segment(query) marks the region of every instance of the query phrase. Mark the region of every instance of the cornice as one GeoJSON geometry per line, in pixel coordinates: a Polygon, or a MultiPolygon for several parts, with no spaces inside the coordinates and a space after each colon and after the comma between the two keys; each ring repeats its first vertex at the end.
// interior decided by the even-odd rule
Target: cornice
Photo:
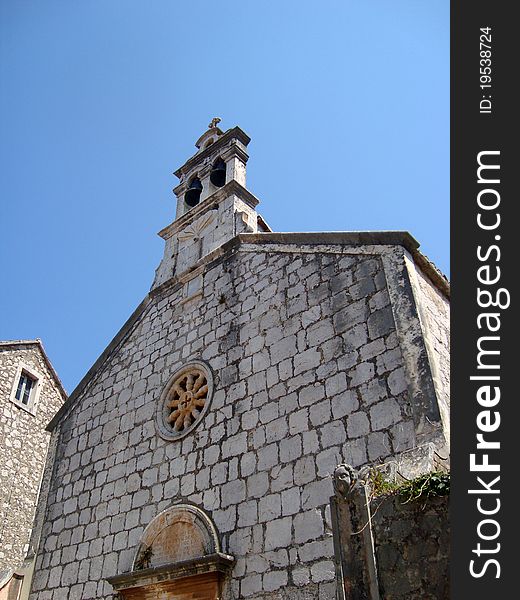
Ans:
{"type": "Polygon", "coordinates": [[[149,586],[157,586],[162,583],[174,581],[191,577],[196,578],[197,576],[204,575],[211,573],[220,573],[225,574],[230,570],[235,561],[235,557],[219,552],[192,559],[178,562],[121,574],[105,578],[116,590],[132,589],[149,586]]]}

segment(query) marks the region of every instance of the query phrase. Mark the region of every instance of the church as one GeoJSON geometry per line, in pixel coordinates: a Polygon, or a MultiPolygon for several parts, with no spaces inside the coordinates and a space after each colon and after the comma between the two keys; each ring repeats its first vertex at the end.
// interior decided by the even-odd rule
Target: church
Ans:
{"type": "MultiPolygon", "coordinates": [[[[48,425],[54,449],[40,496],[41,529],[30,600],[151,599],[189,600],[382,598],[384,556],[375,548],[357,585],[354,581],[342,542],[335,478],[340,464],[351,475],[375,466],[407,478],[433,471],[449,460],[449,284],[418,248],[418,242],[407,232],[274,233],[257,211],[259,201],[246,187],[249,136],[238,126],[223,132],[215,118],[196,142],[197,151],[176,172],[176,218],[159,233],[166,245],[151,290],[48,425]]],[[[403,591],[401,598],[441,598],[438,592],[403,591]]]]}

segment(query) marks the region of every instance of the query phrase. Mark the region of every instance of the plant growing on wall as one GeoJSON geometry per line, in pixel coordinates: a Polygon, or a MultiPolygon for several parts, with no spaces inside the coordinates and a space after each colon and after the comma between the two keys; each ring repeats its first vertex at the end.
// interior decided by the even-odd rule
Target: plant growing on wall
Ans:
{"type": "Polygon", "coordinates": [[[371,498],[394,495],[398,495],[403,499],[403,504],[415,501],[421,500],[425,501],[433,497],[445,496],[449,494],[450,490],[450,476],[449,472],[435,471],[421,475],[411,480],[400,482],[396,482],[388,481],[380,470],[376,469],[372,469],[368,480],[372,491],[371,498]]]}

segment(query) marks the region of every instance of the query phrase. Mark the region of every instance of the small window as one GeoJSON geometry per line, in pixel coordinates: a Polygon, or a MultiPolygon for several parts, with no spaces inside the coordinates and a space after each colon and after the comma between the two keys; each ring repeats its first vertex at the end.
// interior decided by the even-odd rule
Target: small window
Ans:
{"type": "Polygon", "coordinates": [[[24,371],[20,376],[15,397],[19,402],[28,407],[30,403],[31,391],[35,389],[36,380],[29,375],[24,371]]]}
{"type": "Polygon", "coordinates": [[[41,385],[41,376],[31,368],[24,364],[19,364],[13,383],[10,400],[19,407],[35,415],[35,410],[37,403],[41,385]]]}

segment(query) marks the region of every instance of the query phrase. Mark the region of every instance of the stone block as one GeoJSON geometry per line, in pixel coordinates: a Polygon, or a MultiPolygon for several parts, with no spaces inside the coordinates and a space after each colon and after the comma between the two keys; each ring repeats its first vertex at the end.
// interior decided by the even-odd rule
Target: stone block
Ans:
{"type": "Polygon", "coordinates": [[[333,326],[328,320],[323,320],[321,321],[309,326],[306,333],[307,333],[306,337],[308,345],[311,348],[322,344],[333,337],[335,334],[333,326]]]}
{"type": "Polygon", "coordinates": [[[261,472],[250,476],[247,479],[247,496],[253,498],[259,498],[265,495],[269,489],[269,478],[267,472],[261,472]]]}
{"type": "Polygon", "coordinates": [[[374,431],[385,429],[398,422],[402,419],[400,407],[399,406],[395,399],[392,398],[385,400],[372,406],[370,410],[370,420],[374,431]]]}
{"type": "Polygon", "coordinates": [[[384,379],[374,379],[362,385],[358,388],[358,392],[361,399],[362,406],[368,406],[377,402],[387,397],[388,394],[384,379]]]}
{"type": "Polygon", "coordinates": [[[414,447],[416,444],[415,427],[412,421],[402,421],[390,429],[390,435],[394,452],[402,452],[414,447]]]}
{"type": "Polygon", "coordinates": [[[311,577],[313,582],[320,583],[318,582],[333,581],[335,578],[335,566],[333,561],[321,561],[311,566],[311,577]]]}
{"type": "Polygon", "coordinates": [[[238,527],[245,527],[253,525],[258,522],[258,508],[256,499],[251,501],[243,502],[238,505],[238,527]]]}
{"type": "Polygon", "coordinates": [[[292,488],[285,490],[281,492],[282,512],[282,516],[293,515],[300,511],[300,487],[293,487],[292,488]]]}
{"type": "Polygon", "coordinates": [[[271,471],[271,491],[276,492],[292,487],[293,483],[293,466],[290,464],[283,466],[275,466],[271,471]]]}
{"type": "Polygon", "coordinates": [[[399,368],[392,372],[388,376],[388,384],[390,391],[393,395],[397,395],[407,390],[407,383],[404,368],[399,368]]]}
{"type": "Polygon", "coordinates": [[[337,446],[342,444],[346,439],[345,427],[341,419],[336,421],[332,421],[325,424],[320,428],[320,438],[322,447],[326,448],[330,446],[337,446]]]}
{"type": "Polygon", "coordinates": [[[321,400],[325,397],[325,390],[323,384],[314,384],[303,388],[299,391],[298,400],[300,406],[303,407],[315,404],[321,400]]]}
{"type": "MultiPolygon", "coordinates": [[[[390,301],[387,289],[381,289],[371,297],[369,304],[371,310],[375,311],[384,307],[390,304],[390,301]]],[[[379,285],[375,281],[376,286],[379,285]]]]}
{"type": "Polygon", "coordinates": [[[275,419],[279,416],[279,409],[278,402],[269,402],[261,407],[259,412],[259,416],[261,423],[265,424],[275,419]]]}
{"type": "Polygon", "coordinates": [[[363,412],[359,411],[350,415],[347,421],[347,433],[349,439],[355,438],[366,435],[370,432],[370,423],[367,415],[363,412]]]}
{"type": "Polygon", "coordinates": [[[316,457],[317,472],[319,477],[326,477],[331,475],[336,467],[341,461],[341,455],[340,451],[337,447],[333,447],[325,450],[319,453],[316,457]]]}
{"type": "Polygon", "coordinates": [[[286,438],[281,440],[279,445],[280,457],[280,461],[283,463],[292,461],[298,458],[302,455],[302,446],[301,437],[298,435],[292,437],[286,438]]]}
{"type": "Polygon", "coordinates": [[[246,485],[245,481],[238,479],[227,483],[223,485],[221,489],[221,504],[223,508],[242,502],[246,497],[246,485]]]}
{"type": "Polygon", "coordinates": [[[223,458],[228,458],[234,456],[239,456],[247,451],[247,433],[243,431],[235,435],[230,437],[222,442],[222,449],[221,453],[223,458]]]}
{"type": "Polygon", "coordinates": [[[258,458],[258,471],[266,470],[270,469],[279,462],[278,451],[278,446],[275,442],[266,446],[260,447],[257,454],[258,458]]]}
{"type": "Polygon", "coordinates": [[[294,484],[301,486],[312,481],[316,478],[316,469],[315,460],[314,456],[309,455],[301,458],[296,461],[294,467],[294,484]]]}
{"type": "Polygon", "coordinates": [[[314,430],[309,431],[302,432],[302,436],[303,452],[305,454],[314,454],[320,449],[320,445],[317,432],[314,430]]]}
{"type": "Polygon", "coordinates": [[[304,408],[293,413],[289,414],[289,433],[292,435],[302,432],[308,429],[309,413],[308,408],[304,408]]]}
{"type": "Polygon", "coordinates": [[[388,456],[391,452],[390,443],[387,434],[382,432],[375,432],[368,436],[367,444],[368,456],[371,461],[388,456]]]}
{"type": "Polygon", "coordinates": [[[301,506],[304,511],[322,506],[328,505],[331,496],[333,495],[332,482],[332,478],[326,478],[315,481],[303,486],[301,493],[301,506]]]}
{"type": "Polygon", "coordinates": [[[286,359],[291,358],[297,353],[296,342],[296,335],[291,335],[291,336],[284,338],[277,342],[272,345],[269,349],[271,360],[271,364],[273,365],[277,364],[286,359]]]}
{"type": "Polygon", "coordinates": [[[321,310],[320,306],[314,306],[301,313],[300,317],[301,317],[302,328],[305,329],[309,326],[319,321],[321,316],[321,310]]]}
{"type": "Polygon", "coordinates": [[[246,558],[246,568],[248,573],[263,573],[269,570],[269,563],[263,556],[255,554],[249,554],[246,558]]]}
{"type": "Polygon", "coordinates": [[[402,365],[403,361],[401,351],[399,347],[385,351],[377,356],[376,365],[378,374],[382,374],[396,369],[402,365]]]}
{"type": "Polygon", "coordinates": [[[326,399],[310,406],[309,413],[309,417],[312,425],[317,426],[321,425],[330,421],[331,417],[331,404],[329,399],[326,399]]]}
{"type": "Polygon", "coordinates": [[[372,276],[359,279],[357,284],[352,285],[349,289],[349,293],[353,300],[358,300],[366,297],[372,294],[376,291],[374,280],[372,276]]]}
{"type": "Polygon", "coordinates": [[[276,419],[268,423],[265,427],[266,439],[266,443],[270,443],[272,442],[279,441],[287,435],[288,431],[288,427],[287,418],[283,416],[276,419]]]}
{"type": "Polygon", "coordinates": [[[292,579],[295,585],[299,587],[307,585],[310,581],[310,571],[308,567],[298,566],[292,570],[292,579]]]}
{"type": "Polygon", "coordinates": [[[295,349],[294,355],[294,376],[304,372],[312,369],[316,369],[319,365],[321,361],[321,356],[319,350],[311,348],[311,349],[305,351],[297,354],[295,349]]]}
{"type": "Polygon", "coordinates": [[[303,544],[298,548],[298,556],[301,562],[312,562],[319,559],[328,558],[334,556],[334,548],[332,535],[316,541],[314,541],[303,544]]]}
{"type": "Polygon", "coordinates": [[[240,583],[241,597],[248,597],[262,591],[263,588],[262,583],[262,576],[258,574],[252,574],[254,575],[249,575],[243,578],[240,583]]]}
{"type": "Polygon", "coordinates": [[[276,519],[267,523],[265,535],[265,550],[267,551],[279,548],[286,548],[290,546],[292,539],[292,517],[284,517],[282,518],[276,519]]]}
{"type": "Polygon", "coordinates": [[[355,390],[347,390],[331,398],[331,404],[332,414],[334,419],[339,419],[348,415],[358,409],[359,403],[357,394],[355,390]]]}
{"type": "Polygon", "coordinates": [[[240,462],[240,473],[242,477],[246,477],[252,474],[256,469],[257,462],[257,458],[256,453],[252,452],[247,452],[241,457],[240,462]]]}
{"type": "Polygon", "coordinates": [[[288,576],[286,570],[276,570],[265,574],[263,577],[263,589],[267,592],[271,592],[279,589],[287,584],[288,580],[288,576]]]}
{"type": "Polygon", "coordinates": [[[395,327],[392,311],[390,306],[377,310],[370,315],[367,322],[370,340],[374,340],[387,335],[393,331],[395,327]]]}
{"type": "Polygon", "coordinates": [[[324,525],[321,513],[317,510],[310,510],[294,516],[294,539],[297,544],[304,543],[311,540],[314,540],[322,536],[324,532],[324,525]]]}
{"type": "Polygon", "coordinates": [[[342,333],[361,323],[365,323],[368,313],[368,306],[366,300],[362,299],[352,303],[336,313],[333,318],[335,330],[338,333],[342,333]]]}
{"type": "MultiPolygon", "coordinates": [[[[385,355],[386,346],[383,338],[380,338],[365,345],[360,348],[360,356],[361,360],[366,361],[377,356],[377,366],[385,355]]],[[[379,374],[379,366],[377,371],[379,374]]]]}
{"type": "Polygon", "coordinates": [[[270,521],[276,518],[281,516],[282,511],[281,498],[280,494],[270,494],[261,498],[260,498],[258,506],[258,516],[259,522],[263,522],[270,521]]]}
{"type": "Polygon", "coordinates": [[[215,510],[212,515],[214,521],[216,526],[220,532],[225,533],[230,531],[234,531],[236,527],[236,506],[234,505],[224,510],[215,510]]]}
{"type": "Polygon", "coordinates": [[[367,382],[374,377],[375,370],[373,364],[368,362],[364,362],[359,364],[354,368],[349,371],[350,383],[352,387],[358,386],[367,382]]]}

